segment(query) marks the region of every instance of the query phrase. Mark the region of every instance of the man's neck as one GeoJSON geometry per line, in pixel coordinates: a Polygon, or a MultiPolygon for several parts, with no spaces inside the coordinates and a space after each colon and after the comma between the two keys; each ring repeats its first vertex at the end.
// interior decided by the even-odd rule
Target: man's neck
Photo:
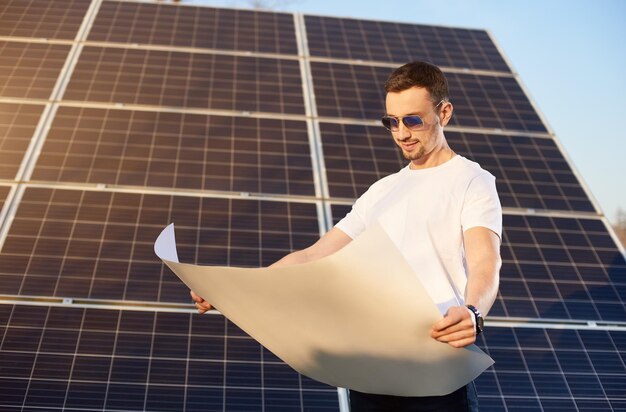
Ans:
{"type": "Polygon", "coordinates": [[[445,147],[440,149],[441,150],[434,151],[423,157],[419,159],[413,160],[409,163],[409,168],[413,170],[417,170],[435,167],[445,163],[455,157],[456,153],[452,149],[446,145],[445,147]]]}

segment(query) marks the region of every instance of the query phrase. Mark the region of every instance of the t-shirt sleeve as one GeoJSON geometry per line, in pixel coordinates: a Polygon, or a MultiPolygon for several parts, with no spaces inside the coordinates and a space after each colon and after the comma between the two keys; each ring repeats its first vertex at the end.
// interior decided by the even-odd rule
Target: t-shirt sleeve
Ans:
{"type": "Polygon", "coordinates": [[[365,204],[367,201],[367,192],[357,200],[352,207],[351,211],[334,226],[347,234],[351,239],[355,239],[367,228],[365,211],[366,209],[365,204]]]}
{"type": "Polygon", "coordinates": [[[485,172],[473,178],[470,183],[466,192],[461,217],[462,230],[465,231],[473,227],[481,226],[490,229],[502,239],[502,208],[498,196],[495,183],[495,177],[489,173],[485,172]]]}

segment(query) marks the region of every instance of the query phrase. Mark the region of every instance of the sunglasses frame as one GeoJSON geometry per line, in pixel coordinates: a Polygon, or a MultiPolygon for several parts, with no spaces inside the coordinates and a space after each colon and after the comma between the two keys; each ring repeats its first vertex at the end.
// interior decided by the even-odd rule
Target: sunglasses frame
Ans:
{"type": "MultiPolygon", "coordinates": [[[[425,124],[422,116],[416,115],[409,115],[401,117],[391,116],[382,116],[381,121],[384,127],[391,132],[395,132],[399,131],[400,120],[406,128],[412,131],[420,130],[425,124]],[[420,123],[416,125],[411,125],[404,121],[408,118],[415,118],[419,119],[420,123]],[[397,126],[395,130],[391,127],[391,119],[396,120],[397,126]],[[384,123],[389,120],[389,127],[384,123]]],[[[434,106],[432,110],[427,113],[424,117],[428,116],[428,115],[436,110],[438,106],[445,102],[445,100],[441,100],[438,104],[434,106]]]]}

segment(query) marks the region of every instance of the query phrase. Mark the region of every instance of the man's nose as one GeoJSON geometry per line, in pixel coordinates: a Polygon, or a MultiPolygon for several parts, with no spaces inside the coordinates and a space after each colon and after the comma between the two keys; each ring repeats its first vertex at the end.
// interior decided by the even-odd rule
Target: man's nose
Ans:
{"type": "Polygon", "coordinates": [[[404,140],[410,137],[411,136],[411,132],[409,128],[404,125],[403,121],[399,121],[397,134],[399,139],[404,140]]]}

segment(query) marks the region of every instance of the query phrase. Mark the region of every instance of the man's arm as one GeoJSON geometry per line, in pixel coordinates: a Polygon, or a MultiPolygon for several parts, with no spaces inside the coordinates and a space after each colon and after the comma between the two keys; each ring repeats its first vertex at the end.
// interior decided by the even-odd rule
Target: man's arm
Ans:
{"type": "Polygon", "coordinates": [[[326,233],[314,244],[304,249],[290,253],[279,260],[270,266],[271,267],[304,263],[317,260],[332,254],[346,246],[352,239],[340,229],[334,227],[326,233]]]}
{"type": "MultiPolygon", "coordinates": [[[[491,308],[497,295],[499,282],[499,271],[501,266],[500,249],[500,239],[496,233],[484,227],[473,227],[464,232],[464,241],[465,255],[467,263],[468,277],[465,295],[465,303],[474,305],[485,317],[491,308]]],[[[476,339],[476,331],[471,313],[465,306],[455,306],[449,308],[444,318],[434,324],[430,335],[439,341],[447,343],[455,347],[463,347],[474,343],[476,339]]]]}
{"type": "MultiPolygon", "coordinates": [[[[304,263],[320,259],[336,252],[348,244],[352,240],[349,236],[339,229],[334,227],[326,233],[314,244],[304,249],[290,253],[279,260],[270,266],[271,267],[291,265],[304,263]]],[[[190,291],[191,296],[199,313],[204,313],[213,307],[201,297],[192,291],[190,291]]]]}

